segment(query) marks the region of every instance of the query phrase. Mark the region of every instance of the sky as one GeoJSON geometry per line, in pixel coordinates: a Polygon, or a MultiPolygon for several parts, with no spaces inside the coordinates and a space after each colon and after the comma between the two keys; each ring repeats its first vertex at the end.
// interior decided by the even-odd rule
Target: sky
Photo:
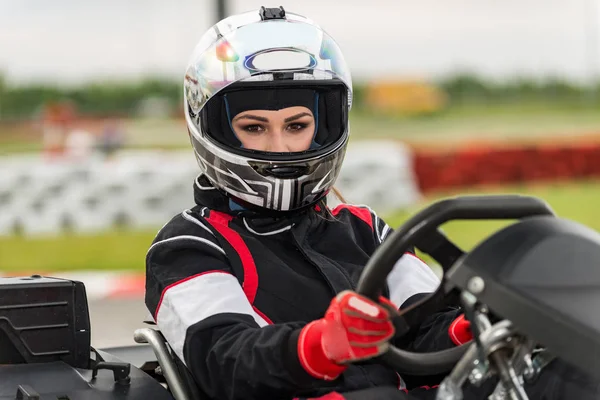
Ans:
{"type": "MultiPolygon", "coordinates": [[[[518,76],[558,76],[577,81],[600,77],[600,0],[278,0],[273,4],[251,0],[229,0],[228,14],[250,10],[263,5],[273,7],[283,5],[285,9],[304,15],[316,21],[339,43],[355,79],[372,79],[380,77],[412,77],[437,78],[460,72],[473,72],[483,76],[501,79],[518,76]]],[[[161,75],[177,79],[182,78],[191,52],[199,38],[216,20],[215,0],[0,0],[0,69],[11,82],[43,81],[70,84],[108,79],[133,79],[151,75],[161,75]]]]}

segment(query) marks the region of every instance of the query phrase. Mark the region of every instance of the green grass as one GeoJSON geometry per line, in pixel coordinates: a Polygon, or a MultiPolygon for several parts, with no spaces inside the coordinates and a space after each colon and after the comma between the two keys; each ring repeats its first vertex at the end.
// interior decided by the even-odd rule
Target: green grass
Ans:
{"type": "Polygon", "coordinates": [[[143,270],[145,266],[145,255],[158,229],[154,231],[116,231],[90,235],[73,236],[67,235],[54,237],[34,238],[14,237],[0,238],[0,271],[21,271],[28,273],[49,272],[71,270],[143,270]]]}
{"type": "MultiPolygon", "coordinates": [[[[64,236],[30,239],[18,237],[0,238],[0,270],[26,273],[71,270],[143,270],[147,250],[157,231],[116,231],[86,236],[64,236]]],[[[575,220],[600,231],[600,183],[588,182],[527,186],[513,186],[501,188],[488,188],[468,191],[469,194],[492,193],[520,193],[538,196],[547,201],[559,216],[575,220]]],[[[442,228],[452,240],[465,249],[469,249],[492,232],[509,222],[483,221],[462,221],[445,224],[442,228]]],[[[426,205],[439,198],[456,195],[458,192],[444,192],[430,196],[411,210],[398,212],[383,216],[390,226],[397,228],[408,217],[426,205]]]]}
{"type": "Polygon", "coordinates": [[[439,142],[457,142],[483,139],[516,141],[541,138],[545,139],[569,135],[600,134],[600,111],[596,109],[563,109],[559,107],[537,108],[517,107],[491,108],[471,106],[463,108],[456,108],[435,116],[415,118],[387,117],[356,113],[351,116],[351,134],[358,139],[392,138],[420,144],[429,144],[439,142]]]}
{"type": "Polygon", "coordinates": [[[7,154],[21,153],[38,152],[42,150],[42,145],[41,143],[26,141],[18,141],[16,142],[4,142],[0,143],[0,155],[7,154]]]}

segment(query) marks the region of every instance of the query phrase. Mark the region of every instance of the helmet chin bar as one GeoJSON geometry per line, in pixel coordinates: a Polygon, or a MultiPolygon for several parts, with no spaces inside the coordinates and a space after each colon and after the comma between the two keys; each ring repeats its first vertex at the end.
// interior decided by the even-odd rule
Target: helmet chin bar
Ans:
{"type": "Polygon", "coordinates": [[[314,207],[317,206],[320,201],[324,200],[329,192],[329,190],[319,196],[317,196],[315,200],[300,207],[284,211],[263,207],[250,203],[220,189],[219,190],[234,202],[244,208],[237,213],[244,216],[253,217],[268,217],[281,218],[290,217],[305,212],[314,207]]]}
{"type": "Polygon", "coordinates": [[[191,140],[200,169],[211,182],[213,186],[220,189],[242,206],[263,213],[267,210],[275,211],[273,215],[289,215],[291,211],[299,211],[315,204],[327,194],[339,174],[345,154],[347,138],[324,153],[322,157],[305,155],[303,159],[282,161],[255,159],[236,155],[210,141],[208,138],[192,131],[191,140]]]}

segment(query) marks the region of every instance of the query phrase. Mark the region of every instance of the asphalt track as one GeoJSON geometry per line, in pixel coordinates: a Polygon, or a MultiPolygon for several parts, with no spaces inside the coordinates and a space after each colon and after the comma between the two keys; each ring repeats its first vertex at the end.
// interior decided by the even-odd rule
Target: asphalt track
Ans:
{"type": "Polygon", "coordinates": [[[143,301],[143,297],[128,299],[107,299],[90,301],[89,307],[91,324],[92,346],[99,348],[131,345],[135,344],[133,337],[133,333],[135,329],[147,326],[143,322],[149,315],[143,301]]]}

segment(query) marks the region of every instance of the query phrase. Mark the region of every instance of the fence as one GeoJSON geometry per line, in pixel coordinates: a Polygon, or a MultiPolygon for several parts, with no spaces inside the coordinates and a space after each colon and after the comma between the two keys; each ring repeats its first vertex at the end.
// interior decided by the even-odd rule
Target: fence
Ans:
{"type": "MultiPolygon", "coordinates": [[[[132,151],[122,152],[110,160],[95,156],[81,160],[48,160],[39,155],[13,156],[0,159],[0,235],[22,234],[27,235],[49,235],[69,231],[76,233],[96,232],[117,227],[157,229],[175,214],[193,206],[193,180],[200,171],[191,151],[132,151]]],[[[412,169],[413,159],[411,150],[396,142],[360,142],[348,148],[344,166],[336,185],[350,203],[367,204],[379,212],[383,212],[414,204],[420,197],[412,169]]]]}

